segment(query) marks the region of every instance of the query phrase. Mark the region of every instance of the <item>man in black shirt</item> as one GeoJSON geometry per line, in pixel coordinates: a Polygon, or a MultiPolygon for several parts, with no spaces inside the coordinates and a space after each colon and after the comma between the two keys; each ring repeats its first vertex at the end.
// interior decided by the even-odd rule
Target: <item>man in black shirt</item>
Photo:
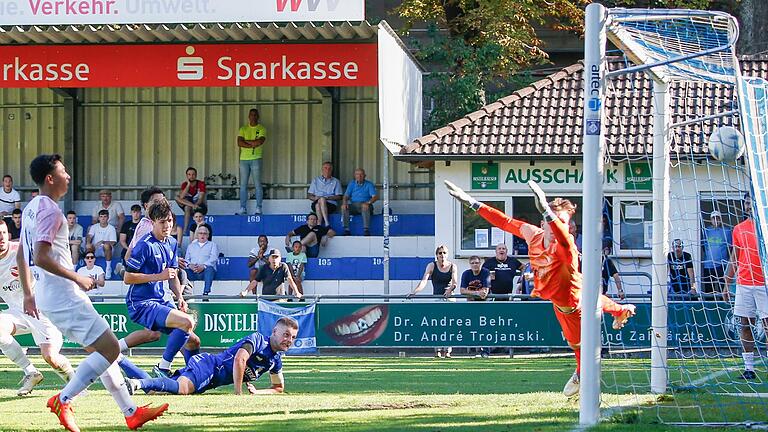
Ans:
{"type": "Polygon", "coordinates": [[[314,213],[307,214],[307,223],[296,228],[286,235],[285,240],[286,251],[290,252],[291,240],[291,236],[299,236],[303,247],[305,247],[307,258],[316,258],[319,254],[320,247],[326,245],[329,238],[335,237],[336,232],[328,226],[318,225],[318,216],[314,213]]]}
{"type": "Polygon", "coordinates": [[[119,238],[119,242],[122,247],[122,251],[121,254],[124,260],[125,254],[134,236],[135,230],[142,216],[141,208],[138,204],[134,204],[131,208],[131,219],[124,222],[120,230],[119,238]]]}
{"type": "Polygon", "coordinates": [[[689,295],[696,296],[697,292],[693,267],[692,258],[689,253],[683,251],[684,245],[682,239],[675,239],[673,242],[673,251],[669,252],[667,258],[669,273],[669,286],[670,294],[675,295],[689,295]]]}
{"type": "MultiPolygon", "coordinates": [[[[482,267],[488,269],[491,273],[491,294],[497,294],[508,295],[514,293],[514,279],[518,272],[522,270],[524,266],[521,262],[514,258],[508,256],[508,249],[506,244],[500,242],[495,249],[495,256],[485,260],[482,267]]],[[[497,298],[496,301],[505,300],[509,300],[509,298],[497,298]]]]}
{"type": "Polygon", "coordinates": [[[622,282],[618,271],[610,256],[613,247],[607,246],[603,248],[602,263],[602,294],[607,295],[610,279],[612,276],[616,285],[618,296],[621,300],[625,298],[625,294],[622,286],[622,282]]]}

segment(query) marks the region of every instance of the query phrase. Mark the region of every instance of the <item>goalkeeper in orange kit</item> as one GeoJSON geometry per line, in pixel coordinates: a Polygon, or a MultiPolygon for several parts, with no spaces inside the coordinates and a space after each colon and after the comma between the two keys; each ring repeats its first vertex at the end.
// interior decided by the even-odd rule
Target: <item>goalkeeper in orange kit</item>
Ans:
{"type": "MultiPolygon", "coordinates": [[[[544,219],[541,228],[519,220],[514,219],[491,207],[479,202],[449,181],[444,181],[451,195],[475,211],[482,217],[494,225],[525,240],[528,245],[530,261],[534,274],[534,288],[532,296],[552,301],[555,314],[560,324],[565,338],[575,354],[577,366],[576,370],[565,386],[563,392],[567,396],[574,396],[579,392],[581,306],[582,275],[579,269],[579,255],[573,238],[568,229],[570,220],[575,212],[576,206],[566,199],[557,198],[547,204],[545,194],[534,181],[528,183],[534,194],[534,200],[544,219]]],[[[635,306],[630,304],[620,305],[602,294],[599,299],[603,311],[614,316],[613,328],[617,330],[622,328],[630,317],[635,314],[635,306]]]]}

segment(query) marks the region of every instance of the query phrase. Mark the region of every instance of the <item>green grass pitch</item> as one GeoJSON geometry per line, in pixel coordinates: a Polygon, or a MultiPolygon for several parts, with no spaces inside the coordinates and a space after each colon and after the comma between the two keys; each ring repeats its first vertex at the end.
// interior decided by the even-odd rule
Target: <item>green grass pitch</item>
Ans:
{"type": "MultiPolygon", "coordinates": [[[[458,358],[451,359],[371,357],[289,357],[285,359],[286,394],[271,396],[233,395],[231,386],[194,396],[142,395],[133,397],[138,404],[168,402],[171,408],[164,416],[141,429],[151,431],[370,431],[562,431],[575,430],[578,419],[578,401],[565,399],[560,390],[573,371],[573,358],[515,358],[495,357],[490,359],[458,358]]],[[[620,386],[619,395],[606,393],[616,389],[604,388],[604,402],[611,405],[640,403],[639,407],[604,412],[609,418],[594,430],[627,431],[659,431],[680,429],[670,425],[658,424],[658,415],[671,411],[671,421],[698,418],[691,406],[701,403],[727,401],[733,410],[751,410],[754,420],[768,420],[766,405],[754,399],[736,400],[729,396],[702,396],[692,392],[676,394],[674,400],[654,403],[656,398],[642,392],[647,360],[607,360],[604,365],[604,379],[620,386]],[[631,393],[631,382],[640,393],[631,393]]],[[[46,376],[45,382],[28,397],[18,398],[15,393],[21,372],[4,357],[0,356],[0,432],[61,430],[56,419],[45,407],[46,399],[63,387],[61,382],[37,355],[30,357],[46,376]]],[[[76,420],[83,431],[127,430],[121,415],[106,391],[97,382],[86,396],[75,401],[76,420]]],[[[682,374],[671,369],[670,379],[696,380],[717,365],[700,365],[682,374]]],[[[157,356],[133,356],[136,363],[148,370],[157,356]]],[[[727,413],[712,412],[712,421],[720,421],[727,413]]],[[[262,377],[256,387],[268,387],[269,377],[262,377]]],[[[714,378],[725,382],[728,374],[714,378]]],[[[71,357],[76,363],[82,357],[71,357]]]]}

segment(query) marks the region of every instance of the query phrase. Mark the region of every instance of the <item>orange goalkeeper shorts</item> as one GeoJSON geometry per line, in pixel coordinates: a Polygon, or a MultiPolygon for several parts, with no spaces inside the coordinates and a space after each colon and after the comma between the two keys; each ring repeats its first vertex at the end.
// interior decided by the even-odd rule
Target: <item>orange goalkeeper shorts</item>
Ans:
{"type": "Polygon", "coordinates": [[[561,311],[553,304],[554,311],[558,321],[559,321],[563,334],[568,343],[572,345],[579,345],[581,338],[581,310],[579,309],[567,314],[561,311]]]}

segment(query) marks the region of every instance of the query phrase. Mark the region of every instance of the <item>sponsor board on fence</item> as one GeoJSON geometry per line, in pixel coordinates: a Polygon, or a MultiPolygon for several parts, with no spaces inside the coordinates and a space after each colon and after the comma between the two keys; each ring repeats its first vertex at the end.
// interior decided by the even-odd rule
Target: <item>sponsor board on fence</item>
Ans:
{"type": "MultiPolygon", "coordinates": [[[[447,346],[462,347],[485,346],[524,347],[567,347],[549,302],[529,302],[417,303],[345,304],[318,304],[315,313],[316,347],[438,347],[447,346]]],[[[705,346],[738,346],[738,324],[733,318],[730,305],[723,303],[701,302],[673,303],[669,307],[668,346],[686,348],[705,346]]],[[[197,321],[196,331],[204,348],[226,348],[248,334],[258,331],[257,303],[191,303],[190,308],[197,321]]],[[[650,303],[639,303],[635,316],[622,331],[614,331],[611,327],[612,318],[606,314],[603,327],[603,344],[633,348],[646,348],[650,346],[650,303]]],[[[95,303],[95,308],[107,321],[119,339],[140,328],[129,320],[125,304],[95,303]]],[[[19,337],[21,345],[32,346],[33,342],[29,335],[19,337]]],[[[148,347],[160,347],[166,345],[164,336],[160,341],[143,346],[148,347]]],[[[764,341],[764,334],[758,333],[758,338],[764,341]]],[[[77,346],[67,341],[65,347],[77,346]]]]}
{"type": "Polygon", "coordinates": [[[365,0],[143,0],[5,0],[0,3],[0,25],[102,24],[189,23],[233,22],[364,21],[365,0]]]}
{"type": "Polygon", "coordinates": [[[120,45],[46,45],[0,46],[0,88],[41,88],[52,87],[75,88],[156,87],[179,87],[336,86],[376,86],[378,77],[377,62],[377,47],[375,43],[351,43],[347,44],[142,44],[120,45]]]}

